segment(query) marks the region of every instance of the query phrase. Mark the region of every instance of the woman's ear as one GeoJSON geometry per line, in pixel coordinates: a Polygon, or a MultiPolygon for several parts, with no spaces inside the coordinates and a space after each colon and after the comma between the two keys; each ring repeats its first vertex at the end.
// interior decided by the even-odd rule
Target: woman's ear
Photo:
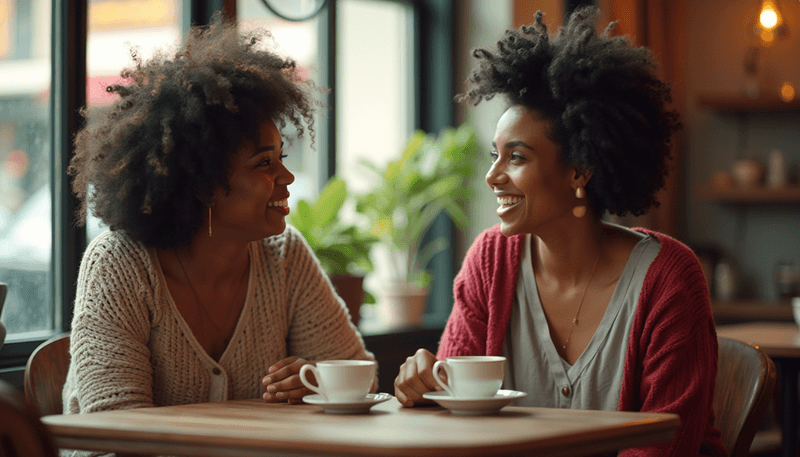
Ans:
{"type": "Polygon", "coordinates": [[[573,188],[584,188],[588,183],[593,175],[592,171],[578,168],[574,168],[573,183],[573,188]]]}
{"type": "Polygon", "coordinates": [[[585,187],[591,178],[593,172],[586,170],[581,170],[576,168],[573,177],[572,187],[575,191],[575,198],[581,202],[572,209],[573,215],[578,218],[582,218],[587,212],[587,207],[584,201],[582,202],[586,195],[585,187]]]}
{"type": "Polygon", "coordinates": [[[195,198],[202,203],[203,206],[208,207],[213,207],[216,200],[216,193],[209,195],[203,195],[201,192],[197,191],[195,193],[195,198]]]}

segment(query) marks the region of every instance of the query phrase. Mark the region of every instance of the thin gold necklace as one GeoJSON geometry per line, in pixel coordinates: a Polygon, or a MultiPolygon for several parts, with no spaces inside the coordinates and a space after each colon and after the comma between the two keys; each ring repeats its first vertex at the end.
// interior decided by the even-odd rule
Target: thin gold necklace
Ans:
{"type": "MultiPolygon", "coordinates": [[[[593,278],[594,273],[600,256],[601,249],[599,246],[597,255],[592,269],[590,275],[589,279],[586,285],[575,317],[573,320],[573,325],[570,330],[569,334],[562,346],[565,351],[575,328],[578,324],[578,318],[586,295],[590,284],[593,278]]],[[[601,222],[602,231],[601,234],[601,245],[604,238],[604,227],[601,222]]]]}
{"type": "MultiPolygon", "coordinates": [[[[199,297],[186,271],[179,254],[176,249],[173,249],[175,255],[178,261],[185,278],[191,289],[195,300],[196,306],[203,314],[206,318],[201,324],[204,338],[208,338],[205,331],[205,321],[209,322],[217,329],[218,333],[222,334],[227,326],[235,306],[229,306],[228,312],[221,326],[218,326],[208,312],[205,306],[199,297]]],[[[235,294],[232,303],[235,302],[241,290],[248,268],[246,267],[241,277],[235,294]]]]}

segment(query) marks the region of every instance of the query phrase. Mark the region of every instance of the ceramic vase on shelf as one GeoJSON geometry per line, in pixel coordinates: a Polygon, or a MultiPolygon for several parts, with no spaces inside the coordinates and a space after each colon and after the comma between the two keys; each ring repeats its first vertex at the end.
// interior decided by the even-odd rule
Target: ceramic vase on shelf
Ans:
{"type": "Polygon", "coordinates": [[[738,188],[753,188],[761,186],[764,176],[764,171],[762,165],[757,159],[750,158],[748,159],[739,159],[733,162],[731,171],[734,182],[738,188]]]}
{"type": "Polygon", "coordinates": [[[732,264],[727,261],[721,261],[716,266],[714,271],[715,299],[721,302],[730,302],[735,298],[736,292],[736,273],[732,264]]]}
{"type": "Polygon", "coordinates": [[[773,149],[770,153],[768,159],[767,174],[766,181],[768,187],[775,188],[780,188],[787,185],[787,174],[786,157],[783,151],[779,149],[773,149]]]}
{"type": "Polygon", "coordinates": [[[779,301],[788,302],[794,297],[800,295],[800,265],[790,261],[780,260],[775,267],[775,283],[778,299],[779,301]]]}

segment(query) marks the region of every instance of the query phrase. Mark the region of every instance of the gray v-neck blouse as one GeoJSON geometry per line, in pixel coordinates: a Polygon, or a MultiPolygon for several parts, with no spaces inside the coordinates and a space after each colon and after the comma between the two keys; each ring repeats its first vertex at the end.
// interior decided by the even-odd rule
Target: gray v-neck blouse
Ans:
{"type": "Polygon", "coordinates": [[[531,235],[526,235],[522,254],[515,298],[503,347],[503,355],[507,358],[503,388],[525,392],[529,395],[513,404],[520,406],[531,406],[616,411],[618,407],[626,351],[631,328],[645,274],[660,249],[660,241],[645,235],[635,246],[618,281],[605,314],[587,347],[572,366],[560,357],[551,338],[549,329],[540,301],[532,266],[531,251],[531,235]]]}

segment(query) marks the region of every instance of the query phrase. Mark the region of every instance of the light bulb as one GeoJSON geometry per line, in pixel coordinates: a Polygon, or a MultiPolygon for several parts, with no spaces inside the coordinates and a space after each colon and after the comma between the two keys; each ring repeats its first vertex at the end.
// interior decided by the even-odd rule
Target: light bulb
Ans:
{"type": "Polygon", "coordinates": [[[762,9],[760,16],[760,22],[763,27],[768,30],[772,29],[776,26],[778,22],[778,18],[777,14],[773,8],[769,4],[762,9]]]}

